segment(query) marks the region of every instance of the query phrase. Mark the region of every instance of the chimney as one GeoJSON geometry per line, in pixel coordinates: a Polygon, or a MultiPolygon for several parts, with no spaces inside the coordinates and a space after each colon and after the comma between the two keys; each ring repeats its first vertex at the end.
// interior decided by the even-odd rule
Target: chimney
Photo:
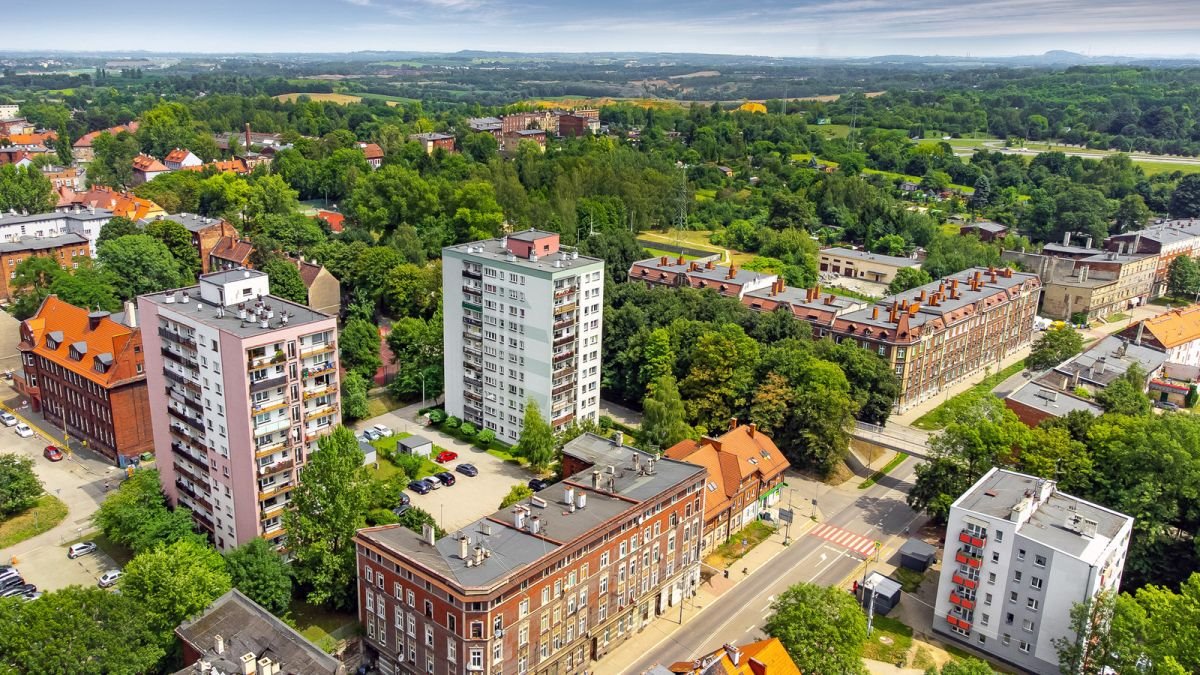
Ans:
{"type": "Polygon", "coordinates": [[[705,262],[705,269],[710,270],[714,269],[715,265],[713,260],[710,259],[705,262]]]}
{"type": "Polygon", "coordinates": [[[586,505],[586,492],[581,490],[576,497],[576,507],[579,509],[583,509],[586,505]]]}
{"type": "Polygon", "coordinates": [[[1081,267],[1079,276],[1080,278],[1080,283],[1086,282],[1088,277],[1089,268],[1088,264],[1081,267]]]}
{"type": "Polygon", "coordinates": [[[245,125],[245,145],[244,152],[249,152],[251,144],[251,125],[247,122],[245,125]]]}
{"type": "Polygon", "coordinates": [[[877,320],[878,318],[878,307],[876,306],[872,308],[872,312],[871,316],[872,320],[877,320]]]}
{"type": "MultiPolygon", "coordinates": [[[[569,505],[573,503],[574,499],[574,490],[573,486],[568,485],[564,487],[564,494],[563,499],[564,503],[569,505]]],[[[635,452],[635,467],[636,465],[636,458],[637,456],[635,452]]]]}
{"type": "Polygon", "coordinates": [[[619,447],[623,446],[623,432],[619,430],[614,432],[612,438],[614,446],[619,447]]]}
{"type": "Polygon", "coordinates": [[[131,328],[138,328],[137,315],[137,305],[131,300],[125,300],[124,305],[125,325],[131,328]]]}
{"type": "Polygon", "coordinates": [[[256,658],[254,653],[245,653],[240,659],[242,666],[242,675],[255,675],[256,671],[256,658]]]}
{"type": "Polygon", "coordinates": [[[954,278],[951,282],[951,299],[959,299],[959,292],[958,290],[959,280],[954,278]]]}
{"type": "Polygon", "coordinates": [[[685,264],[685,260],[682,254],[680,254],[677,259],[676,265],[683,265],[685,264]]]}
{"type": "Polygon", "coordinates": [[[641,461],[640,454],[636,451],[632,452],[633,464],[633,468],[635,472],[640,471],[641,467],[641,461]]]}
{"type": "Polygon", "coordinates": [[[668,257],[666,256],[661,256],[660,258],[660,262],[659,266],[664,267],[668,265],[668,257]]]}
{"type": "Polygon", "coordinates": [[[739,649],[735,646],[731,644],[725,644],[723,647],[728,657],[734,666],[739,665],[741,654],[739,649]]]}
{"type": "Polygon", "coordinates": [[[533,534],[538,534],[541,529],[541,520],[539,516],[533,516],[530,520],[530,524],[529,531],[533,534]]]}
{"type": "Polygon", "coordinates": [[[214,652],[219,655],[224,654],[224,640],[222,635],[218,634],[214,636],[214,652]]]}
{"type": "Polygon", "coordinates": [[[756,432],[756,423],[750,423],[748,426],[748,433],[750,437],[754,437],[756,432]]]}
{"type": "Polygon", "coordinates": [[[926,298],[926,292],[925,290],[921,290],[918,296],[917,300],[920,302],[925,302],[926,298]]]}
{"type": "Polygon", "coordinates": [[[473,555],[473,562],[475,566],[481,565],[484,559],[485,555],[485,550],[482,546],[478,544],[474,546],[472,551],[473,555]]]}
{"type": "Polygon", "coordinates": [[[1070,245],[1071,233],[1067,231],[1064,235],[1062,246],[1068,246],[1070,245]]]}
{"type": "Polygon", "coordinates": [[[470,548],[470,538],[466,534],[459,537],[459,555],[460,559],[465,561],[468,557],[470,548]]]}
{"type": "Polygon", "coordinates": [[[738,421],[736,417],[731,417],[729,427],[730,430],[735,430],[738,426],[738,421]]]}
{"type": "Polygon", "coordinates": [[[729,270],[726,276],[726,279],[735,279],[737,272],[737,268],[735,264],[731,264],[729,267],[729,270]]]}
{"type": "Polygon", "coordinates": [[[1136,234],[1129,253],[1137,253],[1140,248],[1140,243],[1141,233],[1136,234]]]}
{"type": "Polygon", "coordinates": [[[1089,235],[1085,240],[1085,248],[1086,248],[1090,249],[1092,244],[1093,238],[1089,235]]]}
{"type": "Polygon", "coordinates": [[[1142,343],[1142,338],[1144,327],[1144,321],[1139,322],[1134,344],[1140,346],[1142,343]]]}
{"type": "Polygon", "coordinates": [[[271,659],[268,657],[263,657],[257,661],[257,675],[273,675],[275,671],[271,659]]]}
{"type": "Polygon", "coordinates": [[[524,530],[526,519],[526,510],[524,506],[519,505],[514,510],[514,526],[519,530],[524,530]]]}
{"type": "Polygon", "coordinates": [[[595,490],[599,490],[601,472],[598,470],[592,470],[592,488],[595,490]]]}
{"type": "Polygon", "coordinates": [[[422,537],[425,542],[430,545],[434,545],[436,538],[436,532],[434,528],[431,524],[427,523],[423,525],[422,537]]]}

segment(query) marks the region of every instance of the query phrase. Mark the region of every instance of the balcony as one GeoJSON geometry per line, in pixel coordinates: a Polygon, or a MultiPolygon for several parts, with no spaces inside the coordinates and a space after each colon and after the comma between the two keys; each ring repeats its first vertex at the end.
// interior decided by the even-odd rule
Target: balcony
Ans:
{"type": "Polygon", "coordinates": [[[555,352],[552,359],[556,363],[565,360],[571,357],[575,354],[574,350],[566,350],[559,352],[555,352]]]}
{"type": "Polygon", "coordinates": [[[963,607],[964,609],[971,610],[975,608],[975,601],[964,597],[955,592],[951,592],[949,599],[951,603],[963,607]]]}
{"type": "Polygon", "coordinates": [[[182,493],[189,497],[192,501],[201,506],[207,511],[211,513],[213,509],[210,502],[199,495],[196,491],[181,480],[176,480],[176,485],[182,493]]]}
{"type": "Polygon", "coordinates": [[[257,437],[262,436],[266,434],[284,430],[288,428],[292,423],[290,417],[285,416],[261,423],[255,423],[253,427],[253,435],[257,437]]]}
{"type": "Polygon", "coordinates": [[[571,343],[575,341],[577,337],[575,334],[570,334],[554,338],[553,345],[555,348],[563,346],[571,343]]]}
{"type": "Polygon", "coordinates": [[[287,439],[286,439],[255,448],[255,460],[260,459],[280,451],[288,447],[288,443],[287,439]]]}
{"type": "Polygon", "coordinates": [[[171,450],[177,455],[191,462],[197,466],[207,469],[206,462],[206,455],[198,456],[181,443],[177,441],[170,443],[171,450]]]}
{"type": "Polygon", "coordinates": [[[267,539],[272,539],[283,534],[286,532],[281,522],[270,526],[262,526],[265,528],[260,538],[267,539]]]}
{"type": "Polygon", "coordinates": [[[469,375],[464,375],[463,379],[464,383],[472,385],[476,387],[482,387],[483,383],[481,379],[476,377],[473,377],[469,375]]]}
{"type": "Polygon", "coordinates": [[[289,481],[281,484],[274,484],[260,489],[259,496],[259,500],[265,500],[275,496],[293,490],[298,486],[294,483],[289,481]]]}
{"type": "Polygon", "coordinates": [[[311,409],[306,409],[304,412],[306,418],[319,418],[326,415],[335,414],[337,411],[337,406],[336,401],[311,409]]]}
{"type": "Polygon", "coordinates": [[[557,396],[570,391],[576,386],[574,382],[570,382],[559,385],[552,389],[552,396],[557,396]]]}
{"type": "Polygon", "coordinates": [[[554,297],[555,301],[566,297],[575,294],[577,290],[575,287],[567,287],[569,288],[562,289],[555,292],[554,297]]]}
{"type": "Polygon", "coordinates": [[[333,428],[333,424],[326,424],[304,429],[304,441],[307,443],[316,440],[324,435],[333,428]]]}
{"type": "Polygon", "coordinates": [[[255,404],[253,408],[253,414],[255,415],[272,412],[288,405],[288,399],[285,397],[278,400],[255,404]]]}
{"type": "Polygon", "coordinates": [[[179,344],[185,345],[193,349],[196,349],[196,343],[194,338],[187,337],[177,332],[161,327],[158,330],[158,334],[163,338],[179,344]]]}
{"type": "Polygon", "coordinates": [[[557,427],[568,424],[573,420],[575,416],[574,413],[569,413],[563,416],[552,420],[552,427],[557,427]]]}
{"type": "Polygon", "coordinates": [[[565,362],[562,366],[557,368],[552,372],[552,376],[557,379],[569,376],[575,373],[575,369],[569,362],[565,362]]]}
{"type": "Polygon", "coordinates": [[[295,465],[294,460],[288,459],[268,465],[259,467],[259,475],[264,476],[271,475],[292,469],[295,465]]]}
{"type": "Polygon", "coordinates": [[[178,464],[174,464],[173,467],[174,471],[179,475],[191,481],[195,485],[201,486],[206,490],[210,487],[210,483],[206,477],[202,477],[178,464]]]}
{"type": "Polygon", "coordinates": [[[306,401],[325,395],[337,393],[337,387],[333,385],[325,386],[315,389],[307,389],[303,392],[302,399],[306,401]]]}
{"type": "Polygon", "coordinates": [[[327,342],[317,345],[311,346],[307,349],[301,349],[300,354],[301,358],[307,358],[336,350],[336,344],[332,342],[327,342]]]}
{"type": "Polygon", "coordinates": [[[462,271],[462,274],[464,277],[476,279],[482,279],[482,270],[474,270],[465,266],[462,271]]]}
{"type": "Polygon", "coordinates": [[[204,425],[202,420],[189,416],[188,414],[168,405],[168,412],[169,414],[186,423],[194,428],[203,432],[204,428],[204,425]]]}
{"type": "Polygon", "coordinates": [[[970,567],[977,569],[981,567],[983,561],[982,557],[970,553],[964,550],[959,550],[955,555],[956,562],[967,565],[970,567]]]}
{"type": "Polygon", "coordinates": [[[978,585],[978,581],[955,573],[952,577],[952,583],[972,590],[976,589],[978,585]]]}
{"type": "Polygon", "coordinates": [[[567,303],[555,306],[553,312],[555,316],[557,316],[573,311],[577,308],[577,304],[573,302],[571,303],[567,303]]]}
{"type": "Polygon", "coordinates": [[[463,348],[464,355],[465,354],[478,357],[482,357],[482,351],[475,347],[470,346],[464,343],[463,348]]]}
{"type": "Polygon", "coordinates": [[[967,631],[971,630],[971,624],[965,620],[947,614],[947,623],[951,625],[967,631]]]}
{"type": "Polygon", "coordinates": [[[181,385],[197,394],[201,393],[201,388],[197,383],[186,377],[168,369],[164,369],[163,373],[166,378],[181,385]]]}
{"type": "Polygon", "coordinates": [[[478,303],[473,303],[465,300],[461,303],[463,308],[477,312],[482,313],[483,309],[482,305],[478,303]]]}
{"type": "Polygon", "coordinates": [[[473,401],[477,403],[482,403],[483,398],[481,394],[468,390],[464,390],[464,396],[468,399],[473,401]]]}
{"type": "Polygon", "coordinates": [[[315,364],[309,367],[302,369],[302,377],[305,379],[309,379],[327,373],[333,372],[335,368],[333,361],[328,361],[321,364],[315,364]]]}
{"type": "Polygon", "coordinates": [[[284,501],[278,502],[270,506],[263,506],[262,511],[262,516],[269,516],[278,512],[286,508],[291,502],[291,500],[286,500],[284,501]]]}
{"type": "Polygon", "coordinates": [[[564,320],[556,321],[553,325],[553,329],[557,331],[571,326],[575,324],[576,322],[574,318],[564,320]]]}
{"type": "Polygon", "coordinates": [[[986,535],[982,537],[978,537],[974,536],[964,529],[959,536],[959,541],[963,543],[968,544],[977,548],[983,548],[986,544],[986,535]]]}
{"type": "Polygon", "coordinates": [[[470,325],[478,327],[482,327],[483,323],[480,319],[468,316],[463,317],[464,322],[470,325]]]}
{"type": "MultiPolygon", "coordinates": [[[[203,416],[203,404],[199,401],[182,394],[182,392],[175,392],[176,396],[172,397],[175,401],[180,402],[187,407],[191,408],[199,414],[203,416]]],[[[167,391],[173,391],[170,387],[167,391]]]]}
{"type": "Polygon", "coordinates": [[[257,392],[286,385],[287,380],[286,375],[281,375],[277,377],[253,380],[249,387],[251,393],[257,392]]]}
{"type": "Polygon", "coordinates": [[[481,286],[476,286],[469,284],[465,284],[461,287],[464,293],[469,293],[475,295],[481,295],[483,290],[481,286]]]}
{"type": "Polygon", "coordinates": [[[200,524],[211,532],[216,532],[212,521],[201,512],[193,510],[192,513],[194,519],[200,524]]]}

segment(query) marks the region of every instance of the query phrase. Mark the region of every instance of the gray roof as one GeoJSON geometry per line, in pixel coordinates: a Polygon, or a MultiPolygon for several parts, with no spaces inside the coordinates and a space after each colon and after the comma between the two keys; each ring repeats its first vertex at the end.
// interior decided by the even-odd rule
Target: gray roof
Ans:
{"type": "MultiPolygon", "coordinates": [[[[289,626],[235,588],[217,599],[199,616],[183,623],[176,630],[177,635],[201,653],[201,659],[210,663],[221,672],[242,673],[241,656],[253,652],[256,660],[265,657],[280,665],[280,673],[285,675],[336,674],[344,672],[343,666],[337,659],[318,648],[289,626]],[[215,652],[215,639],[218,635],[223,638],[224,647],[221,654],[215,652]]],[[[182,673],[197,672],[193,666],[177,672],[182,673]]]]}
{"type": "Polygon", "coordinates": [[[77,212],[74,210],[25,215],[18,215],[0,212],[0,225],[17,224],[26,224],[63,219],[70,221],[85,222],[104,219],[109,219],[113,218],[113,212],[107,209],[98,208],[94,209],[81,209],[77,212]]]}
{"type": "MultiPolygon", "coordinates": [[[[281,312],[286,311],[289,317],[288,326],[297,326],[329,319],[329,315],[273,295],[264,296],[262,301],[272,307],[275,315],[266,328],[262,328],[260,323],[252,320],[242,321],[235,306],[221,308],[202,299],[199,285],[141,296],[150,302],[186,315],[191,320],[243,339],[268,334],[281,328],[281,312]],[[191,297],[187,305],[181,302],[184,292],[191,297]]],[[[243,278],[245,270],[231,270],[204,276],[206,279],[229,277],[226,279],[243,278]]]]}
{"type": "Polygon", "coordinates": [[[975,229],[995,233],[1007,232],[1008,228],[1007,226],[991,221],[979,221],[975,222],[962,224],[962,229],[975,229]]]}
{"type": "Polygon", "coordinates": [[[530,242],[543,238],[556,235],[557,233],[533,228],[509,234],[507,238],[515,240],[530,242]]]}
{"type": "Polygon", "coordinates": [[[1200,236],[1200,220],[1174,220],[1154,224],[1146,229],[1114,235],[1109,239],[1117,239],[1126,240],[1140,236],[1143,239],[1155,241],[1164,244],[1190,239],[1200,236]]]}
{"type": "Polygon", "coordinates": [[[202,216],[197,214],[181,213],[175,214],[161,215],[154,218],[143,219],[138,223],[144,227],[144,226],[157,220],[170,220],[182,225],[190,231],[197,232],[220,223],[222,219],[202,216]]]}
{"type": "Polygon", "coordinates": [[[1192,382],[1200,380],[1200,367],[1188,364],[1174,363],[1164,363],[1164,376],[1169,379],[1192,382]]]}
{"type": "Polygon", "coordinates": [[[1153,257],[1158,257],[1153,254],[1122,254],[1114,252],[1100,252],[1096,254],[1085,258],[1081,258],[1078,262],[1114,262],[1122,264],[1127,264],[1153,257]]]}
{"type": "Polygon", "coordinates": [[[988,268],[978,267],[968,269],[922,286],[891,296],[886,296],[874,304],[879,310],[877,318],[871,319],[872,307],[844,314],[842,318],[857,325],[891,329],[896,325],[888,322],[888,310],[893,302],[917,301],[923,290],[927,298],[939,289],[944,281],[948,292],[954,279],[959,279],[959,297],[955,299],[947,296],[936,307],[922,301],[917,313],[909,317],[909,325],[913,328],[933,319],[945,316],[988,297],[1019,287],[1028,280],[1038,278],[1037,274],[1012,272],[1010,278],[997,273],[995,281],[991,281],[988,268]],[[969,281],[977,270],[981,275],[981,284],[978,291],[971,291],[969,281]]]}
{"type": "Polygon", "coordinates": [[[936,547],[916,538],[910,538],[902,546],[899,551],[901,555],[906,555],[927,560],[931,560],[936,554],[936,547]]]}
{"type": "MultiPolygon", "coordinates": [[[[1093,542],[1102,537],[1104,541],[1113,540],[1126,525],[1132,521],[1131,517],[1061,492],[1054,486],[1048,498],[1036,506],[1028,520],[1016,529],[1018,535],[1095,564],[1104,547],[1092,546],[1093,542]],[[1068,516],[1076,515],[1097,522],[1096,538],[1088,538],[1067,527],[1068,516]]],[[[1029,494],[1034,494],[1043,479],[1002,469],[993,468],[954,503],[956,507],[997,518],[1009,518],[1013,508],[1029,494]]]]}
{"type": "Polygon", "coordinates": [[[866,582],[866,586],[874,588],[875,593],[884,597],[893,598],[903,589],[899,582],[876,571],[872,571],[867,577],[866,582]]]}
{"type": "Polygon", "coordinates": [[[850,249],[836,247],[819,250],[819,254],[869,262],[896,267],[916,267],[920,265],[919,261],[911,258],[885,255],[850,249]]]}
{"type": "Polygon", "coordinates": [[[1089,256],[1103,252],[1101,250],[1082,246],[1066,245],[1055,243],[1048,243],[1043,246],[1042,252],[1048,255],[1058,254],[1070,257],[1089,256]]]}
{"type": "Polygon", "coordinates": [[[784,290],[772,295],[770,287],[751,291],[746,293],[747,298],[762,298],[781,303],[785,302],[797,307],[805,307],[828,312],[833,311],[838,314],[867,306],[868,302],[858,299],[834,294],[831,304],[826,304],[826,299],[831,293],[824,293],[816,300],[807,300],[808,288],[785,287],[784,290]]]}
{"type": "Polygon", "coordinates": [[[413,140],[430,141],[441,140],[453,138],[455,137],[453,135],[439,132],[427,132],[423,133],[413,134],[408,137],[413,140]]]}
{"type": "Polygon", "coordinates": [[[698,479],[705,471],[704,467],[664,458],[655,463],[653,473],[633,471],[632,457],[637,454],[643,467],[652,455],[589,433],[574,439],[563,448],[564,454],[587,462],[601,472],[600,489],[592,488],[592,468],[586,469],[540,491],[530,499],[477,520],[461,530],[440,539],[431,547],[417,534],[401,526],[387,526],[359,531],[361,536],[393,551],[416,564],[434,571],[467,590],[487,591],[497,585],[512,581],[516,575],[539,560],[578,539],[670,492],[689,479],[698,479]],[[468,566],[462,558],[460,537],[469,537],[469,547],[482,546],[487,552],[481,564],[468,566]],[[564,490],[569,487],[574,490],[576,497],[585,496],[585,506],[572,511],[566,507],[564,490]],[[529,509],[523,530],[516,527],[516,510],[520,507],[529,509]],[[539,520],[540,532],[534,535],[529,526],[535,516],[539,520]],[[614,492],[608,492],[608,477],[613,479],[614,492]],[[606,473],[609,466],[613,467],[613,474],[606,473]]]}
{"type": "Polygon", "coordinates": [[[0,242],[0,252],[7,253],[26,251],[35,251],[53,249],[66,246],[79,245],[88,243],[87,237],[77,233],[68,233],[61,235],[46,237],[23,237],[15,241],[0,242]]]}
{"type": "Polygon", "coordinates": [[[1063,417],[1074,411],[1086,411],[1097,417],[1104,412],[1099,406],[1083,399],[1074,396],[1034,382],[1029,382],[1009,394],[1006,398],[1023,404],[1055,417],[1063,417]]]}
{"type": "Polygon", "coordinates": [[[1107,336],[1088,350],[1057,366],[1054,370],[1068,376],[1073,376],[1079,372],[1080,380],[1101,386],[1106,386],[1126,372],[1133,363],[1139,364],[1148,375],[1159,369],[1165,361],[1166,353],[1148,346],[1134,344],[1115,336],[1107,336]]]}
{"type": "Polygon", "coordinates": [[[420,447],[424,445],[431,445],[432,441],[422,436],[414,435],[399,440],[398,443],[399,446],[407,449],[411,449],[420,447]]]}
{"type": "MultiPolygon", "coordinates": [[[[524,257],[512,255],[503,244],[500,238],[472,242],[446,247],[442,253],[451,252],[458,254],[462,257],[508,263],[534,271],[542,271],[551,275],[557,270],[577,269],[604,263],[601,259],[580,255],[576,252],[560,249],[559,253],[539,256],[538,260],[532,261],[524,257]],[[559,267],[554,267],[557,260],[559,267]]],[[[520,240],[525,231],[507,235],[520,240]]],[[[543,235],[554,233],[539,232],[543,235]]]]}
{"type": "MultiPolygon", "coordinates": [[[[690,269],[692,263],[697,261],[685,260],[681,265],[676,257],[669,257],[666,265],[661,265],[661,258],[653,258],[639,261],[634,263],[634,267],[639,266],[650,269],[657,269],[678,274],[686,274],[687,276],[717,282],[730,282],[740,285],[764,279],[775,279],[778,275],[737,268],[733,279],[728,279],[729,267],[715,264],[712,269],[708,269],[701,263],[695,271],[690,269]]],[[[631,274],[631,279],[636,278],[631,274]]]]}

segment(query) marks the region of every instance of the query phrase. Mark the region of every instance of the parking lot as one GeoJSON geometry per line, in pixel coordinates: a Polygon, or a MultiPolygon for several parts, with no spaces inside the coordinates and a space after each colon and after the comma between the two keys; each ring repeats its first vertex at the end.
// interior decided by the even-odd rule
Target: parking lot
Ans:
{"type": "Polygon", "coordinates": [[[67,558],[67,546],[47,545],[33,550],[24,556],[19,556],[16,566],[27,583],[35,584],[41,592],[59,589],[72,585],[79,585],[85,587],[95,587],[103,572],[120,567],[101,550],[72,560],[67,558]]]}

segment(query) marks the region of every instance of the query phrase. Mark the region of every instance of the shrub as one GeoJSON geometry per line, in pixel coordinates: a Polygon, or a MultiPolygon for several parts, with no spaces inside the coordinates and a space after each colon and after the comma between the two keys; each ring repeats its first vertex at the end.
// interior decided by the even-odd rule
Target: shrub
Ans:
{"type": "Polygon", "coordinates": [[[486,449],[495,439],[495,431],[486,428],[479,431],[476,435],[475,440],[478,445],[486,449]]]}
{"type": "Polygon", "coordinates": [[[405,453],[397,453],[393,461],[395,465],[401,469],[408,478],[415,479],[423,465],[422,458],[416,455],[405,453]]]}
{"type": "Polygon", "coordinates": [[[603,430],[607,431],[612,429],[614,425],[614,421],[612,417],[605,415],[601,415],[599,418],[599,427],[603,430]]]}
{"type": "Polygon", "coordinates": [[[366,515],[366,521],[368,525],[372,526],[394,524],[399,522],[399,519],[392,511],[385,508],[377,508],[369,511],[366,515]]]}
{"type": "Polygon", "coordinates": [[[454,416],[450,416],[445,419],[444,426],[450,429],[455,429],[459,428],[461,424],[461,420],[454,416]]]}
{"type": "Polygon", "coordinates": [[[472,423],[467,422],[460,425],[460,431],[463,436],[468,438],[473,437],[477,434],[478,430],[472,423]]]}
{"type": "Polygon", "coordinates": [[[447,415],[444,410],[439,409],[436,409],[429,411],[429,419],[435,424],[440,424],[447,420],[447,415]]]}

